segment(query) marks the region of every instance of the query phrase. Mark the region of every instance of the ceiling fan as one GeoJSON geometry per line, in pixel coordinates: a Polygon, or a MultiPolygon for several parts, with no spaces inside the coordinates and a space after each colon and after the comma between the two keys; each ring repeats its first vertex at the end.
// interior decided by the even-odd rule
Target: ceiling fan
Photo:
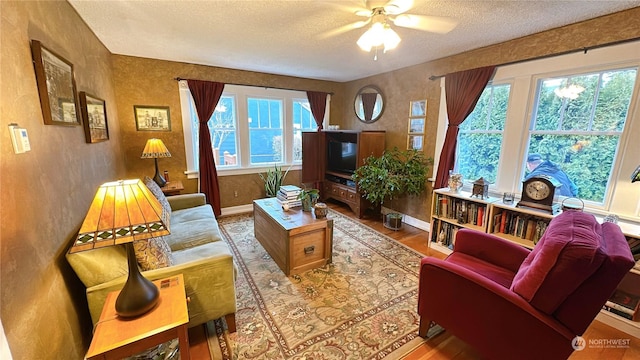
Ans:
{"type": "Polygon", "coordinates": [[[385,52],[394,48],[398,45],[401,40],[395,31],[391,28],[390,23],[396,26],[443,34],[447,33],[454,29],[458,22],[454,19],[445,17],[410,14],[404,13],[414,6],[414,0],[364,0],[365,9],[356,10],[355,15],[369,18],[368,19],[350,24],[334,30],[333,34],[341,33],[353,29],[361,28],[371,24],[371,26],[359,39],[357,43],[360,48],[365,51],[378,50],[380,47],[385,52]]]}

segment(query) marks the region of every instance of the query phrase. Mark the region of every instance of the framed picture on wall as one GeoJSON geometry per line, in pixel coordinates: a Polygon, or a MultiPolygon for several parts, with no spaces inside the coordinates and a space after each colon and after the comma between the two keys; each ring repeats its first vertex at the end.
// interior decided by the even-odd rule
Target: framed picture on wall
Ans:
{"type": "Polygon", "coordinates": [[[418,101],[411,101],[410,104],[410,117],[425,117],[426,115],[426,100],[420,100],[418,101]]]}
{"type": "Polygon", "coordinates": [[[48,125],[60,125],[71,126],[80,125],[81,123],[76,110],[76,89],[73,66],[70,62],[43,46],[39,40],[31,40],[31,47],[37,84],[43,116],[44,123],[48,125]]]}
{"type": "Polygon", "coordinates": [[[421,150],[422,150],[423,146],[423,135],[409,135],[408,138],[408,149],[421,150]]]}
{"type": "Polygon", "coordinates": [[[424,133],[425,122],[425,118],[410,118],[409,121],[409,128],[408,130],[409,134],[420,134],[424,133]]]}
{"type": "Polygon", "coordinates": [[[134,113],[136,124],[136,129],[139,131],[171,131],[171,127],[169,107],[167,106],[146,106],[134,105],[134,113]]]}
{"type": "Polygon", "coordinates": [[[106,112],[105,101],[85,92],[79,92],[80,112],[83,122],[85,133],[86,143],[95,143],[105,141],[109,139],[107,118],[106,112]]]}

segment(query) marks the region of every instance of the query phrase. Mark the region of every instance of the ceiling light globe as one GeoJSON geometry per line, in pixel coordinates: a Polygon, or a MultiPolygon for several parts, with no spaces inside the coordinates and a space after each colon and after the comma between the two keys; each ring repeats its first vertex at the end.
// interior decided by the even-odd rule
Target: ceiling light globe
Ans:
{"type": "Polygon", "coordinates": [[[389,50],[395,49],[398,45],[400,43],[401,39],[397,33],[389,27],[388,26],[385,28],[384,37],[383,35],[384,50],[385,52],[389,50]]]}

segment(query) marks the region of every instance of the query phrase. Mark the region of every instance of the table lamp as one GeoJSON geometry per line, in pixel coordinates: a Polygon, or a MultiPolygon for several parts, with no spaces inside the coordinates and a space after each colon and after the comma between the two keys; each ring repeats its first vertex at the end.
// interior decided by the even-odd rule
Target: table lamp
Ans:
{"type": "Polygon", "coordinates": [[[128,278],[116,301],[115,308],[118,315],[124,317],[137,317],[151,310],[157,302],[159,295],[157,287],[140,273],[132,242],[136,241],[169,234],[169,214],[163,211],[163,207],[141,180],[133,179],[105,183],[99,187],[82,225],[76,240],[70,251],[71,253],[114,245],[125,244],[127,253],[128,269],[128,278]]]}
{"type": "Polygon", "coordinates": [[[142,154],[141,158],[154,158],[155,162],[155,174],[153,180],[161,187],[166,186],[166,181],[159,171],[158,166],[158,158],[172,157],[169,151],[164,144],[161,139],[151,138],[153,139],[148,139],[142,154]]]}

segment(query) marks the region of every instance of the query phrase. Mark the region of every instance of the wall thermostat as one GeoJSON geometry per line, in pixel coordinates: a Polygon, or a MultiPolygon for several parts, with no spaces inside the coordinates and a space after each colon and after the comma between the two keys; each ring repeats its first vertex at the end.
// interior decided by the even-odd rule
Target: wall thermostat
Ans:
{"type": "Polygon", "coordinates": [[[18,125],[14,123],[9,125],[10,133],[13,147],[16,154],[24,153],[31,150],[27,132],[27,130],[18,126],[18,125]]]}

